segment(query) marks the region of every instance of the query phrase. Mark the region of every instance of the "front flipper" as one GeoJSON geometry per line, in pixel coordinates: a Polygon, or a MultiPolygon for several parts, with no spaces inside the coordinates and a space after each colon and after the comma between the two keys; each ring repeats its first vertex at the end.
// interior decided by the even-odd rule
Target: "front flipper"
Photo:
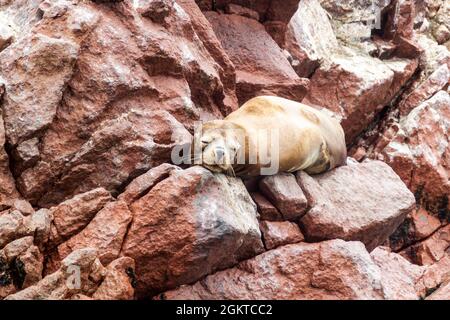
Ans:
{"type": "Polygon", "coordinates": [[[326,145],[326,142],[322,142],[320,149],[320,154],[318,159],[313,165],[303,170],[307,173],[312,175],[317,174],[323,173],[329,170],[331,166],[330,155],[328,151],[328,149],[326,145]]]}

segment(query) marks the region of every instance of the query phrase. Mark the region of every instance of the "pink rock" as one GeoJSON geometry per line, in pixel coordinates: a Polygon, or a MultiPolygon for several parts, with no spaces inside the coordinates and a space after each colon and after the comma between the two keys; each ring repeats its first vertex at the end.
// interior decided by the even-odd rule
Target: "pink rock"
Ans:
{"type": "Polygon", "coordinates": [[[53,215],[52,228],[52,233],[48,247],[54,247],[76,234],[85,228],[94,217],[108,202],[112,201],[112,198],[109,192],[102,188],[98,188],[79,195],[63,202],[57,206],[50,209],[50,213],[53,215]]]}
{"type": "Polygon", "coordinates": [[[371,256],[374,262],[380,267],[384,294],[386,299],[395,300],[418,300],[420,293],[416,285],[419,280],[425,271],[423,267],[420,267],[411,263],[400,255],[390,252],[387,248],[379,247],[371,252],[371,256]]]}
{"type": "Polygon", "coordinates": [[[243,7],[239,5],[231,3],[230,3],[225,6],[225,11],[227,14],[231,14],[240,15],[249,18],[251,18],[258,21],[259,19],[259,14],[258,12],[248,8],[243,7]]]}
{"type": "Polygon", "coordinates": [[[182,286],[175,290],[163,293],[159,298],[168,299],[257,299],[261,300],[284,299],[326,299],[383,299],[380,271],[371,259],[363,244],[356,242],[345,242],[341,240],[331,241],[313,244],[304,243],[287,245],[264,253],[252,259],[242,262],[236,267],[215,273],[192,285],[182,286]]]}
{"type": "Polygon", "coordinates": [[[449,140],[449,132],[446,124],[450,118],[450,95],[444,91],[440,91],[431,98],[414,109],[399,123],[400,129],[392,140],[381,153],[384,161],[390,165],[416,196],[419,201],[423,202],[430,211],[436,214],[440,211],[450,210],[449,203],[444,199],[450,194],[449,165],[450,146],[441,143],[449,140]]]}
{"type": "Polygon", "coordinates": [[[422,265],[430,265],[435,263],[439,261],[449,255],[450,235],[450,224],[438,230],[430,237],[423,241],[404,250],[404,254],[409,258],[415,263],[422,265]]]}
{"type": "Polygon", "coordinates": [[[441,223],[438,218],[432,215],[423,208],[419,208],[414,210],[409,214],[405,220],[400,226],[395,233],[390,236],[389,243],[390,246],[393,250],[398,251],[404,248],[428,237],[441,227],[441,223]]]}
{"type": "Polygon", "coordinates": [[[256,203],[259,215],[260,215],[260,219],[264,220],[275,221],[279,221],[283,220],[283,216],[281,214],[263,195],[258,192],[251,192],[250,194],[254,202],[256,203]]]}
{"type": "Polygon", "coordinates": [[[121,257],[110,263],[106,268],[106,274],[104,279],[97,290],[92,296],[93,299],[98,300],[132,300],[134,297],[134,289],[133,285],[135,280],[133,277],[135,268],[133,259],[126,257],[121,257]]]}
{"type": "Polygon", "coordinates": [[[167,164],[163,164],[159,166],[151,169],[145,173],[141,175],[136,178],[128,185],[123,193],[117,198],[124,201],[129,205],[143,196],[152,188],[157,184],[168,177],[172,172],[176,170],[180,170],[180,168],[173,165],[167,164]]]}
{"type": "Polygon", "coordinates": [[[308,207],[308,202],[302,190],[298,184],[294,175],[289,173],[282,173],[274,176],[267,176],[260,180],[259,185],[262,194],[265,195],[280,212],[285,220],[296,220],[302,217],[308,207]]]}
{"type": "Polygon", "coordinates": [[[60,258],[63,259],[73,251],[87,247],[93,248],[97,249],[100,262],[105,265],[108,264],[118,257],[127,231],[132,218],[132,215],[126,203],[121,201],[107,203],[104,208],[99,211],[88,225],[80,232],[62,244],[58,246],[58,253],[60,258]]]}
{"type": "Polygon", "coordinates": [[[212,26],[223,47],[233,62],[236,69],[237,93],[240,105],[251,98],[260,95],[277,95],[299,101],[305,96],[308,84],[308,80],[299,78],[278,46],[266,31],[263,25],[252,19],[236,15],[228,15],[218,14],[214,12],[207,12],[206,15],[212,26]]]}
{"type": "Polygon", "coordinates": [[[300,1],[298,9],[290,21],[286,31],[284,47],[297,61],[294,66],[295,71],[301,76],[309,77],[320,64],[322,60],[338,49],[339,45],[326,12],[321,6],[319,0],[308,0],[304,1],[300,1]]]}
{"type": "Polygon", "coordinates": [[[269,250],[270,250],[283,245],[296,243],[304,241],[304,238],[297,224],[291,222],[285,221],[278,222],[274,221],[260,221],[260,226],[265,246],[269,250]]]}
{"type": "Polygon", "coordinates": [[[449,281],[446,283],[441,285],[441,287],[440,287],[429,296],[425,299],[428,300],[450,300],[450,281],[449,281]]]}
{"type": "Polygon", "coordinates": [[[78,250],[74,252],[63,261],[60,269],[54,273],[47,276],[37,283],[29,287],[14,294],[7,296],[4,300],[55,300],[68,299],[72,296],[79,293],[86,295],[92,294],[91,291],[96,289],[98,285],[92,278],[98,271],[99,266],[96,262],[96,251],[92,249],[86,248],[87,249],[78,250]],[[80,275],[77,281],[76,275],[80,275]]]}
{"type": "Polygon", "coordinates": [[[180,171],[176,170],[166,179],[157,184],[144,196],[132,204],[130,208],[133,214],[133,219],[123,246],[122,254],[135,259],[137,283],[136,291],[137,297],[146,297],[175,287],[181,284],[193,282],[217,270],[232,266],[242,260],[253,256],[263,251],[263,246],[256,216],[256,208],[240,179],[216,175],[201,167],[193,167],[180,171]]]}
{"type": "Polygon", "coordinates": [[[365,130],[382,108],[389,103],[395,93],[407,82],[414,71],[409,60],[403,61],[390,61],[386,63],[371,57],[356,54],[350,55],[336,54],[331,56],[316,70],[311,79],[310,90],[305,100],[314,105],[327,108],[342,117],[341,123],[346,134],[346,141],[349,146],[359,133],[365,130]],[[398,88],[393,91],[393,87],[398,88]]]}
{"type": "Polygon", "coordinates": [[[404,116],[408,115],[414,108],[418,106],[439,91],[450,82],[450,73],[449,69],[447,65],[443,64],[437,69],[417,88],[412,92],[401,102],[399,106],[401,115],[404,116]]]}
{"type": "Polygon", "coordinates": [[[389,166],[379,161],[367,161],[360,164],[350,164],[326,173],[312,177],[303,172],[297,174],[298,181],[306,195],[311,208],[300,221],[305,237],[308,241],[314,241],[338,238],[346,240],[358,240],[363,242],[370,251],[385,241],[397,228],[414,206],[415,200],[413,195],[389,166]]]}
{"type": "Polygon", "coordinates": [[[450,255],[447,255],[438,262],[428,266],[425,266],[425,271],[419,282],[417,283],[417,287],[421,293],[421,297],[425,298],[428,296],[438,288],[443,287],[446,282],[450,281],[450,255]]]}

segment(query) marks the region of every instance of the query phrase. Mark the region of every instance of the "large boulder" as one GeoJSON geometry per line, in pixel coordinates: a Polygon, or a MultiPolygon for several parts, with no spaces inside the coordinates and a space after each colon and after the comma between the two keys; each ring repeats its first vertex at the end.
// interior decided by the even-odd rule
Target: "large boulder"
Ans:
{"type": "MultiPolygon", "coordinates": [[[[184,143],[191,138],[183,126],[192,129],[195,120],[222,117],[238,107],[234,91],[235,76],[233,67],[201,12],[188,0],[182,3],[168,2],[159,10],[142,2],[122,1],[112,6],[101,5],[91,1],[44,1],[22,1],[6,4],[0,8],[0,14],[10,18],[17,32],[15,41],[0,53],[0,75],[5,86],[2,108],[6,131],[6,139],[15,158],[11,165],[22,195],[34,205],[48,208],[76,195],[101,186],[116,195],[132,179],[154,166],[170,161],[170,150],[176,143],[184,143]]],[[[0,165],[8,163],[1,158],[0,165]]]]}
{"type": "Polygon", "coordinates": [[[223,47],[229,56],[236,69],[236,90],[239,102],[241,104],[254,97],[260,95],[276,95],[298,101],[301,101],[306,94],[308,83],[307,79],[299,78],[291,66],[287,58],[274,40],[269,35],[262,24],[255,20],[237,15],[233,15],[219,14],[215,12],[207,12],[205,13],[223,47]]]}
{"type": "Polygon", "coordinates": [[[381,161],[368,161],[361,164],[356,164],[350,161],[349,165],[341,167],[326,173],[315,176],[310,176],[303,172],[299,172],[297,176],[300,184],[308,199],[311,209],[299,220],[307,240],[314,241],[338,238],[348,240],[358,240],[363,242],[370,251],[385,241],[397,228],[405,218],[408,213],[414,208],[415,200],[413,195],[390,167],[381,161]]]}
{"type": "Polygon", "coordinates": [[[285,220],[297,220],[303,216],[308,207],[308,202],[302,190],[299,186],[294,175],[290,173],[282,173],[275,175],[262,178],[259,182],[259,187],[262,194],[264,194],[279,211],[285,220]]]}
{"type": "Polygon", "coordinates": [[[450,119],[450,96],[446,91],[441,91],[415,108],[399,122],[399,129],[390,142],[382,151],[379,157],[391,166],[416,196],[428,209],[436,214],[440,213],[442,221],[448,220],[448,215],[444,212],[449,212],[450,208],[448,197],[450,193],[450,151],[448,123],[450,119]]]}
{"type": "Polygon", "coordinates": [[[277,299],[383,299],[383,293],[380,270],[372,260],[361,242],[346,242],[339,239],[325,242],[312,244],[304,243],[287,245],[264,253],[252,259],[243,262],[233,268],[215,273],[192,285],[184,286],[172,291],[166,292],[159,297],[166,299],[260,299],[266,300],[277,299]]]}
{"type": "Polygon", "coordinates": [[[289,22],[286,33],[284,47],[292,56],[295,60],[292,64],[295,70],[300,76],[309,77],[320,65],[324,59],[340,48],[333,30],[326,11],[321,6],[319,0],[305,0],[299,2],[299,7],[295,14],[289,22]]]}
{"type": "Polygon", "coordinates": [[[137,293],[139,297],[149,296],[182,284],[191,283],[219,269],[230,267],[242,260],[253,256],[264,250],[258,225],[256,208],[241,180],[212,173],[201,167],[192,167],[185,170],[173,170],[169,177],[155,185],[149,192],[130,205],[133,219],[123,245],[122,253],[136,261],[137,293]]]}
{"type": "Polygon", "coordinates": [[[383,61],[366,55],[353,52],[341,53],[329,56],[316,71],[311,78],[310,90],[305,100],[311,104],[327,108],[342,117],[342,123],[346,136],[346,141],[349,146],[358,135],[364,131],[375,118],[378,113],[388,104],[395,95],[414,73],[418,63],[408,60],[396,60],[383,61]]]}

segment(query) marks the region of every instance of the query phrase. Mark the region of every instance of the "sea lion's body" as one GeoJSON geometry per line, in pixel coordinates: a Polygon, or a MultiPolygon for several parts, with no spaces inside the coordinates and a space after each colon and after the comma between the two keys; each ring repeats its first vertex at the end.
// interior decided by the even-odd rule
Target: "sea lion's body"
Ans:
{"type": "Polygon", "coordinates": [[[213,122],[211,127],[224,125],[242,129],[245,133],[245,159],[245,163],[233,163],[232,168],[236,175],[243,176],[255,176],[261,174],[261,168],[269,166],[261,161],[276,156],[276,152],[271,154],[271,148],[261,148],[261,141],[270,146],[270,131],[278,132],[279,155],[278,160],[278,168],[277,172],[292,172],[303,170],[311,174],[321,173],[345,164],[347,155],[344,132],[338,121],[325,112],[294,101],[272,96],[260,96],[250,100],[221,121],[213,122]],[[249,163],[250,153],[250,147],[257,153],[256,163],[249,163]]]}

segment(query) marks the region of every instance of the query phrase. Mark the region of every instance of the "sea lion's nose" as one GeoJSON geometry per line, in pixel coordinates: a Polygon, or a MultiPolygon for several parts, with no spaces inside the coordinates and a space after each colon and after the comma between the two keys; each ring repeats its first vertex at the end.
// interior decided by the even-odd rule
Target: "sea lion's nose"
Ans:
{"type": "Polygon", "coordinates": [[[215,150],[215,153],[216,161],[221,161],[223,158],[225,154],[225,150],[221,147],[217,147],[215,150]]]}

